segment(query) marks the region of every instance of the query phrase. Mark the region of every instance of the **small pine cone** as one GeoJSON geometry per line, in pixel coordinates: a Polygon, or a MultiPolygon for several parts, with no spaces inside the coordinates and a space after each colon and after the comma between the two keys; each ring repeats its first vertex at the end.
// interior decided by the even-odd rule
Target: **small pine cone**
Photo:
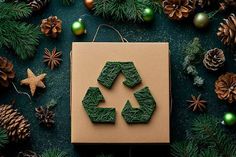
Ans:
{"type": "Polygon", "coordinates": [[[47,127],[51,127],[53,126],[55,122],[54,119],[55,115],[53,111],[51,111],[49,107],[44,107],[40,106],[42,107],[35,108],[36,113],[36,117],[39,119],[40,123],[41,124],[45,125],[47,127]]]}
{"type": "Polygon", "coordinates": [[[51,36],[49,37],[55,38],[61,33],[62,29],[62,22],[61,20],[56,17],[58,16],[51,16],[46,19],[43,19],[40,26],[41,30],[41,32],[45,34],[47,36],[51,36]]]}
{"type": "Polygon", "coordinates": [[[17,157],[39,157],[36,153],[30,150],[27,150],[19,152],[17,157]]]}
{"type": "Polygon", "coordinates": [[[205,55],[203,61],[204,66],[208,69],[214,71],[218,70],[218,69],[224,65],[225,59],[224,53],[221,49],[216,48],[209,50],[205,55]]]}
{"type": "Polygon", "coordinates": [[[27,0],[28,5],[32,8],[32,11],[36,11],[34,12],[42,10],[49,2],[51,0],[27,0]]]}
{"type": "Polygon", "coordinates": [[[223,100],[227,100],[230,103],[232,103],[236,101],[236,74],[232,73],[226,73],[225,75],[221,75],[215,83],[215,91],[219,99],[223,100]]]}
{"type": "Polygon", "coordinates": [[[236,44],[236,19],[235,14],[232,13],[228,18],[229,19],[224,19],[225,23],[220,23],[220,27],[218,29],[217,36],[221,38],[221,40],[225,45],[236,44]]]}
{"type": "Polygon", "coordinates": [[[0,127],[4,128],[6,130],[11,141],[16,142],[23,140],[26,140],[30,135],[30,125],[26,119],[15,109],[13,109],[11,105],[0,105],[0,127]]]}
{"type": "Polygon", "coordinates": [[[15,73],[13,68],[13,64],[7,59],[4,57],[0,57],[0,87],[8,87],[9,85],[15,77],[15,73]]]}
{"type": "Polygon", "coordinates": [[[225,8],[236,8],[236,1],[234,0],[223,0],[225,1],[221,3],[221,5],[225,6],[225,8]]]}
{"type": "Polygon", "coordinates": [[[177,20],[181,20],[188,17],[190,13],[192,13],[194,11],[195,7],[195,0],[194,2],[191,0],[164,0],[162,3],[164,9],[164,13],[167,14],[170,19],[177,20]]]}

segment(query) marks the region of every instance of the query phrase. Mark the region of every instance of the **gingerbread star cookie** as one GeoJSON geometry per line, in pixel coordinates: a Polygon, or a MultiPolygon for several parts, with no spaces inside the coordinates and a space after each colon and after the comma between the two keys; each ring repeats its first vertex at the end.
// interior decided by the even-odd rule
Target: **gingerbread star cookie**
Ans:
{"type": "Polygon", "coordinates": [[[37,87],[44,88],[46,88],[45,83],[44,85],[43,81],[46,75],[46,73],[41,74],[37,76],[35,76],[35,74],[31,71],[32,70],[28,68],[27,71],[27,76],[29,77],[23,80],[21,80],[20,84],[23,85],[28,85],[30,87],[31,95],[34,96],[35,92],[37,87]]]}

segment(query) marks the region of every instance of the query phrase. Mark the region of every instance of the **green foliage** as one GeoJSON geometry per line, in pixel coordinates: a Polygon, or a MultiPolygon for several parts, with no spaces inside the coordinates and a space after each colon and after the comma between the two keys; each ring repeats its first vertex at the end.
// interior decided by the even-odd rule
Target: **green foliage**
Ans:
{"type": "Polygon", "coordinates": [[[219,120],[214,117],[207,115],[203,115],[194,120],[191,128],[189,133],[188,131],[186,142],[177,142],[171,145],[171,154],[175,157],[229,157],[235,157],[236,151],[236,144],[234,140],[225,132],[224,131],[220,124],[219,120]]]}
{"type": "Polygon", "coordinates": [[[28,17],[31,13],[32,12],[30,8],[24,3],[18,3],[20,4],[14,3],[0,3],[0,20],[7,19],[11,19],[15,20],[20,19],[26,17],[28,17]]]}
{"type": "Polygon", "coordinates": [[[171,145],[171,154],[175,157],[197,157],[198,149],[197,145],[192,142],[177,142],[179,143],[175,143],[171,145]]]}
{"type": "Polygon", "coordinates": [[[6,132],[6,131],[0,128],[0,149],[1,149],[9,142],[7,133],[6,132]]]}
{"type": "Polygon", "coordinates": [[[39,43],[39,36],[40,34],[39,27],[33,26],[35,25],[24,23],[26,22],[17,21],[15,20],[20,20],[20,19],[29,17],[31,13],[31,9],[24,3],[0,3],[0,21],[1,19],[0,28],[0,47],[5,46],[14,50],[15,53],[22,59],[26,59],[34,55],[34,53],[36,49],[36,47],[39,43]]]}
{"type": "Polygon", "coordinates": [[[185,56],[184,61],[182,65],[183,65],[183,70],[189,75],[193,77],[193,84],[197,86],[202,86],[204,83],[204,79],[202,77],[198,76],[198,72],[195,65],[201,61],[202,59],[204,50],[202,48],[199,38],[194,38],[193,41],[191,41],[185,46],[184,51],[185,56]]]}
{"type": "Polygon", "coordinates": [[[62,0],[63,5],[70,5],[74,3],[74,0],[62,0]]]}
{"type": "Polygon", "coordinates": [[[44,152],[41,156],[42,157],[68,157],[67,153],[58,149],[52,148],[54,149],[50,149],[44,152]]]}
{"type": "Polygon", "coordinates": [[[127,20],[136,22],[137,21],[143,21],[143,10],[147,7],[151,7],[154,11],[161,10],[161,5],[159,0],[94,0],[94,11],[95,15],[100,15],[106,18],[110,18],[117,21],[127,21],[127,20]]]}

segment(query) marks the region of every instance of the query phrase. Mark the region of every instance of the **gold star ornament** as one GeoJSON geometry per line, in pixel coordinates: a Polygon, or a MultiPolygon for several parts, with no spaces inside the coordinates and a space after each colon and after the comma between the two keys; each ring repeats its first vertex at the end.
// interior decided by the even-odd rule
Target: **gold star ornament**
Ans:
{"type": "Polygon", "coordinates": [[[46,73],[41,74],[37,76],[35,76],[35,74],[31,71],[32,70],[28,68],[27,71],[27,77],[29,77],[23,80],[21,80],[20,84],[23,85],[28,85],[30,87],[31,95],[34,96],[35,92],[37,87],[44,88],[46,88],[45,83],[44,85],[43,81],[46,75],[46,73]]]}

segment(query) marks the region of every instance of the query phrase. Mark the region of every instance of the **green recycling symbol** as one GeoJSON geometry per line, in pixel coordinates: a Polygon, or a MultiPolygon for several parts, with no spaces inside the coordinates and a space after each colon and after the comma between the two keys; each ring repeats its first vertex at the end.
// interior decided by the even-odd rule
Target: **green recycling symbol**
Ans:
{"type": "MultiPolygon", "coordinates": [[[[121,72],[125,76],[125,80],[123,83],[126,87],[132,88],[141,83],[142,80],[133,62],[107,62],[102,70],[100,75],[97,80],[100,84],[109,89],[111,88],[117,77],[121,72]]],[[[133,108],[129,100],[128,99],[122,111],[122,115],[125,121],[130,124],[135,123],[147,123],[151,118],[154,111],[156,107],[156,103],[148,87],[144,87],[134,93],[134,95],[139,104],[140,108],[133,108]]],[[[97,87],[89,87],[82,102],[84,108],[88,115],[90,119],[93,123],[115,123],[116,117],[116,112],[115,108],[98,108],[99,103],[105,100],[99,88],[97,87]]]]}

